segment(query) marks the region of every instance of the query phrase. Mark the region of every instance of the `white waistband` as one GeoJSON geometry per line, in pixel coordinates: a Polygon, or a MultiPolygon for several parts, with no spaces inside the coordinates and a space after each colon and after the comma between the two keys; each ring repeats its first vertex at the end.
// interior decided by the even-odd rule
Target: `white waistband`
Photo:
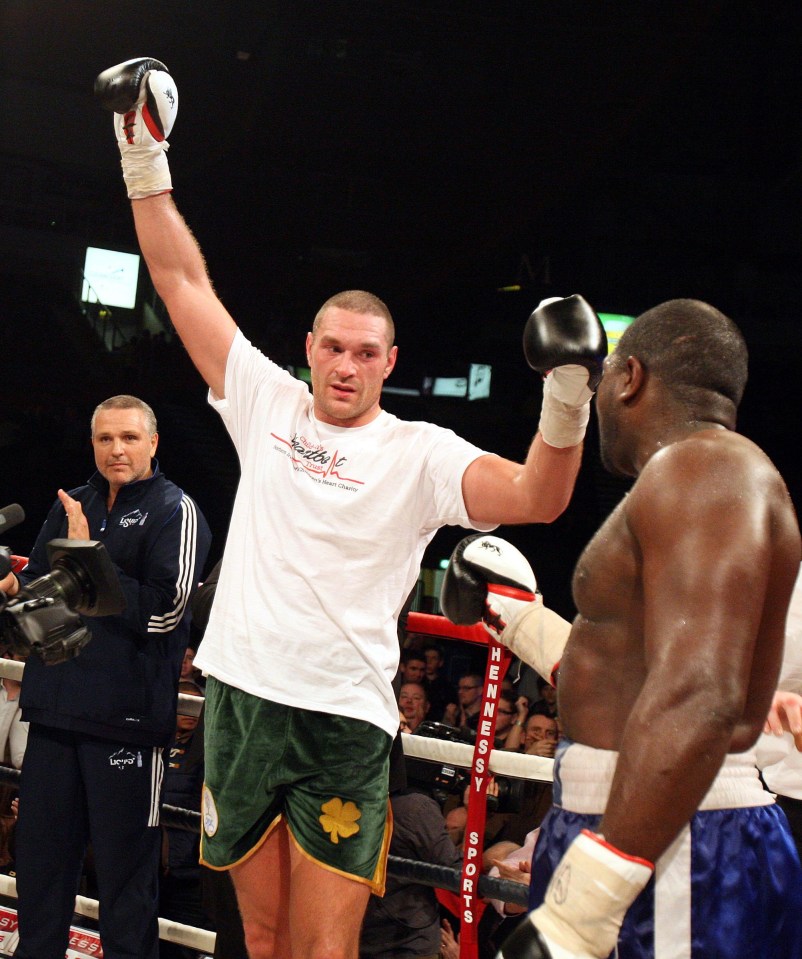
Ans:
{"type": "MultiPolygon", "coordinates": [[[[618,757],[618,752],[597,749],[572,742],[561,751],[555,764],[555,781],[559,779],[555,799],[563,809],[582,814],[599,815],[604,813],[618,757]]],[[[774,802],[772,795],[765,790],[759,778],[753,750],[745,753],[728,755],[720,771],[699,806],[699,811],[769,805],[774,802]]]]}

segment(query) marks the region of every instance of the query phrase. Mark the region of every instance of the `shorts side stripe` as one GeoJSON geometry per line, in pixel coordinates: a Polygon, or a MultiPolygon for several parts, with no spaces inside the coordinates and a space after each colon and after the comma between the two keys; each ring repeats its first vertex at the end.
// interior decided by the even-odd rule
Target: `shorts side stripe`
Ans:
{"type": "Polygon", "coordinates": [[[661,959],[691,959],[691,828],[687,824],[656,864],[654,898],[654,954],[661,959]]]}
{"type": "Polygon", "coordinates": [[[383,837],[382,846],[376,868],[372,877],[367,878],[350,873],[325,863],[316,858],[303,848],[294,835],[288,824],[286,826],[289,837],[293,844],[306,859],[321,868],[327,871],[359,883],[367,885],[373,893],[382,897],[385,889],[387,858],[392,831],[392,813],[391,806],[388,800],[388,814],[383,837]]]}
{"type": "Polygon", "coordinates": [[[200,863],[210,869],[220,872],[226,872],[246,861],[254,855],[261,847],[280,822],[284,818],[282,814],[278,814],[270,824],[267,829],[257,842],[245,854],[235,861],[222,866],[212,864],[205,859],[203,853],[203,848],[205,836],[201,830],[200,859],[200,863]]]}

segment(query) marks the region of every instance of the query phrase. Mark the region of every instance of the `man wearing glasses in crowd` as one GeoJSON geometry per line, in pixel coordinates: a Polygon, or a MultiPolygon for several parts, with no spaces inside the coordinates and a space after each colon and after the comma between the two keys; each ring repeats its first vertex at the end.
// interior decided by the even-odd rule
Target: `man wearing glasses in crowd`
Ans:
{"type": "Polygon", "coordinates": [[[444,717],[445,722],[467,730],[474,734],[476,733],[481,705],[483,682],[483,677],[478,674],[471,673],[460,678],[457,685],[457,693],[458,703],[449,706],[444,717]]]}

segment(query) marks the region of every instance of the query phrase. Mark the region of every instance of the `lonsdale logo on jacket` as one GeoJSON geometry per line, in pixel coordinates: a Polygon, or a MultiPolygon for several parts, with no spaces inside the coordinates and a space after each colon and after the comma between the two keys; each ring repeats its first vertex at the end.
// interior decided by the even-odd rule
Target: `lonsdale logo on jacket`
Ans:
{"type": "Polygon", "coordinates": [[[125,528],[138,525],[143,526],[148,516],[147,512],[143,513],[138,509],[137,509],[121,517],[118,525],[125,528]]]}
{"type": "Polygon", "coordinates": [[[110,765],[117,768],[122,769],[135,766],[142,767],[142,754],[138,751],[135,753],[123,747],[110,755],[109,760],[110,765]]]}

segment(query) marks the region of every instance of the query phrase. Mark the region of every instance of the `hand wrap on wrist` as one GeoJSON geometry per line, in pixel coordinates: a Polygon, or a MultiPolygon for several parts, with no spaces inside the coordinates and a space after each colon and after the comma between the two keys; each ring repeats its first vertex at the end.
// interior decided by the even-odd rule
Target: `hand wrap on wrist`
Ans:
{"type": "Polygon", "coordinates": [[[555,956],[564,955],[606,959],[614,949],[627,910],[649,881],[655,867],[645,860],[628,856],[606,843],[604,838],[584,829],[569,847],[550,881],[543,904],[531,914],[530,918],[555,956]]]}
{"type": "Polygon", "coordinates": [[[585,367],[573,364],[553,369],[545,378],[543,388],[543,399],[539,427],[539,431],[547,444],[557,448],[563,448],[577,445],[583,441],[590,414],[590,400],[594,393],[588,388],[588,371],[585,367]]]}

